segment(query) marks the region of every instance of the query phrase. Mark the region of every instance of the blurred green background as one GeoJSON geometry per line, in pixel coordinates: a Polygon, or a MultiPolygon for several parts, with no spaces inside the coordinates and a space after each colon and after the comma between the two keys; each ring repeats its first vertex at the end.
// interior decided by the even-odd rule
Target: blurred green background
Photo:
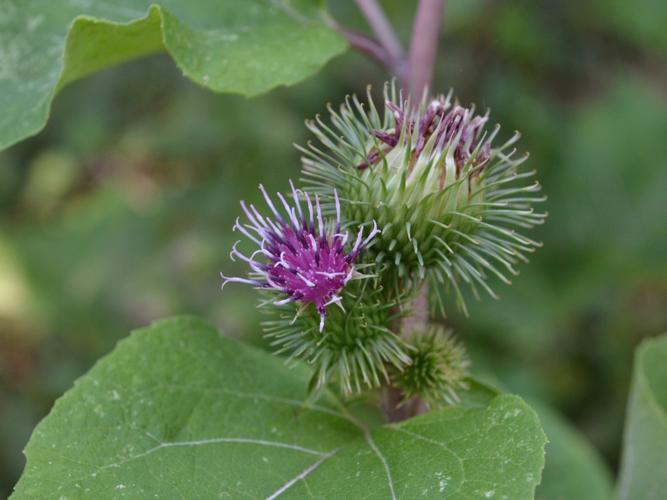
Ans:
{"type": "MultiPolygon", "coordinates": [[[[157,56],[116,67],[67,87],[56,100],[49,126],[38,135],[0,154],[0,497],[9,493],[23,467],[22,449],[34,427],[61,393],[133,328],[170,314],[196,313],[220,326],[228,334],[263,346],[253,291],[231,286],[221,295],[219,271],[241,272],[227,257],[236,235],[231,231],[240,199],[255,200],[259,181],[274,190],[287,188],[287,178],[299,178],[299,154],[291,145],[308,139],[302,121],[369,83],[379,87],[388,75],[361,56],[350,53],[332,62],[312,80],[250,100],[208,93],[183,78],[168,57],[157,56]]],[[[492,119],[502,124],[506,136],[516,129],[524,134],[520,147],[531,152],[530,168],[536,168],[548,199],[549,220],[532,235],[545,243],[511,286],[497,287],[502,300],[471,303],[471,318],[448,318],[472,352],[475,370],[497,378],[512,391],[554,406],[590,439],[614,471],[617,467],[633,348],[644,337],[667,331],[667,29],[667,3],[654,0],[524,1],[465,0],[448,2],[436,76],[436,90],[453,89],[462,102],[492,108],[492,119]]],[[[414,3],[395,0],[383,3],[404,37],[410,32],[414,3]]],[[[330,2],[334,15],[346,25],[365,29],[352,2],[330,2]]]]}

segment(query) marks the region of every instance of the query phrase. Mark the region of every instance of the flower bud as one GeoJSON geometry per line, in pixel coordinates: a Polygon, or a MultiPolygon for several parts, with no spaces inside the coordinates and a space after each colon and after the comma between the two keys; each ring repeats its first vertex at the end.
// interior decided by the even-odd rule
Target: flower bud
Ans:
{"type": "Polygon", "coordinates": [[[392,371],[392,381],[395,386],[400,389],[406,401],[414,397],[420,397],[430,408],[457,404],[460,400],[458,392],[467,389],[466,377],[469,361],[464,348],[451,334],[438,327],[432,327],[429,331],[416,334],[411,343],[413,348],[410,354],[411,362],[400,371],[392,371]]]}

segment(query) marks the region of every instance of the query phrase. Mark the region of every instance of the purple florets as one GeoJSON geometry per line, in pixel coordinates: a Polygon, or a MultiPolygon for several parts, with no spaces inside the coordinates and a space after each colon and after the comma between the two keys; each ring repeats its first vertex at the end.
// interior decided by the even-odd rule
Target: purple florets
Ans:
{"type": "Polygon", "coordinates": [[[476,151],[480,138],[480,134],[488,119],[488,115],[481,116],[474,113],[474,108],[465,108],[459,105],[451,106],[449,98],[441,95],[429,102],[424,109],[411,118],[406,108],[408,104],[404,102],[400,106],[390,100],[386,100],[386,107],[394,116],[394,127],[390,130],[373,130],[373,134],[382,144],[381,150],[375,149],[370,151],[365,162],[356,166],[362,170],[379,162],[382,156],[398,146],[402,135],[406,133],[412,135],[417,125],[417,133],[412,151],[413,158],[420,155],[433,135],[436,137],[435,146],[441,150],[448,148],[453,150],[457,177],[467,162],[474,154],[474,168],[471,175],[479,175],[490,159],[490,143],[486,142],[476,151]]]}
{"type": "Polygon", "coordinates": [[[249,258],[238,251],[235,244],[231,253],[232,260],[237,257],[248,263],[252,270],[247,278],[223,276],[223,286],[229,282],[239,282],[253,285],[258,288],[277,291],[287,296],[274,304],[282,305],[292,302],[299,302],[306,306],[312,303],[320,315],[320,332],[323,328],[326,307],[331,304],[341,305],[340,292],[348,281],[353,278],[355,269],[354,265],[361,251],[379,231],[376,224],[364,240],[361,228],[350,251],[346,253],[345,246],[349,238],[347,231],[341,233],[340,204],[337,193],[334,192],[336,215],[335,227],[327,233],[322,215],[319,198],[315,196],[314,206],[308,193],[302,192],[307,206],[307,214],[302,210],[299,194],[290,181],[294,203],[290,205],[281,193],[277,194],[285,210],[286,218],[279,213],[261,184],[260,189],[275,219],[262,216],[254,205],[241,204],[249,223],[241,224],[238,219],[234,227],[260,247],[249,258]],[[259,255],[265,257],[260,261],[254,259],[259,255]]]}

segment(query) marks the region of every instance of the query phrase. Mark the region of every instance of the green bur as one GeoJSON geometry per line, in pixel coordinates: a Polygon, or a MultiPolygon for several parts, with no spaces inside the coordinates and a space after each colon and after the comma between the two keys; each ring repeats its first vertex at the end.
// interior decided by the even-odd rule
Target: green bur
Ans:
{"type": "MultiPolygon", "coordinates": [[[[415,106],[388,84],[384,92],[385,106],[381,117],[369,91],[367,104],[361,103],[356,97],[348,98],[338,112],[329,107],[331,124],[327,124],[319,116],[308,124],[320,143],[302,147],[304,172],[309,190],[331,200],[334,188],[339,193],[350,225],[355,227],[376,222],[383,231],[366,253],[365,258],[378,265],[385,284],[396,293],[415,288],[428,278],[439,299],[448,288],[454,289],[458,304],[465,312],[465,305],[459,282],[468,283],[477,298],[479,287],[496,297],[487,280],[492,275],[509,284],[509,276],[517,274],[515,266],[540,244],[519,233],[543,222],[546,215],[534,211],[533,204],[544,201],[538,182],[529,180],[535,172],[519,173],[519,166],[527,159],[527,155],[517,157],[513,145],[519,138],[518,132],[498,148],[491,144],[500,130],[497,125],[490,134],[483,130],[488,117],[475,115],[474,107],[469,109],[451,103],[449,95],[430,100],[425,97],[415,106]]],[[[322,208],[331,210],[330,203],[322,208]]]]}

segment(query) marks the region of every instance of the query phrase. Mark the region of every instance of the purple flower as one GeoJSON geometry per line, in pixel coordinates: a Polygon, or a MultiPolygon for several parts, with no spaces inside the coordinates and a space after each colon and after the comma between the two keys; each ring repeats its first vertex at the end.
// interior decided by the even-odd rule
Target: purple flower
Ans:
{"type": "MultiPolygon", "coordinates": [[[[406,101],[399,105],[390,100],[386,100],[386,108],[394,116],[394,127],[390,130],[372,130],[373,135],[383,144],[382,152],[374,148],[367,156],[367,161],[356,166],[362,170],[379,162],[383,155],[399,145],[403,133],[412,135],[415,128],[415,121],[418,125],[412,153],[413,157],[420,155],[433,134],[436,138],[436,147],[441,150],[453,148],[457,177],[461,172],[463,167],[475,152],[482,130],[488,119],[488,114],[483,116],[474,114],[474,108],[468,109],[458,105],[451,107],[449,96],[438,96],[421,110],[410,112],[406,101]]],[[[474,158],[471,176],[479,175],[490,158],[490,144],[487,142],[482,145],[474,158]]]]}
{"type": "Polygon", "coordinates": [[[341,233],[340,202],[337,194],[334,190],[336,217],[335,226],[328,233],[322,215],[319,198],[315,196],[314,206],[308,193],[302,191],[307,207],[307,215],[302,208],[298,193],[291,181],[293,205],[289,204],[281,193],[276,194],[284,208],[284,216],[278,211],[262,185],[259,187],[274,218],[262,216],[253,204],[247,205],[242,200],[241,204],[249,223],[240,223],[238,217],[234,227],[259,247],[248,257],[237,250],[237,241],[230,254],[233,261],[236,256],[246,262],[252,270],[247,277],[228,277],[222,274],[223,286],[229,282],[247,283],[261,289],[273,290],[287,296],[273,303],[279,305],[299,301],[304,307],[312,303],[320,315],[320,331],[323,331],[326,307],[331,304],[341,305],[341,290],[354,275],[356,260],[363,249],[379,231],[376,224],[367,236],[363,239],[363,227],[359,231],[350,251],[346,253],[345,248],[349,238],[347,231],[341,233]]]}

